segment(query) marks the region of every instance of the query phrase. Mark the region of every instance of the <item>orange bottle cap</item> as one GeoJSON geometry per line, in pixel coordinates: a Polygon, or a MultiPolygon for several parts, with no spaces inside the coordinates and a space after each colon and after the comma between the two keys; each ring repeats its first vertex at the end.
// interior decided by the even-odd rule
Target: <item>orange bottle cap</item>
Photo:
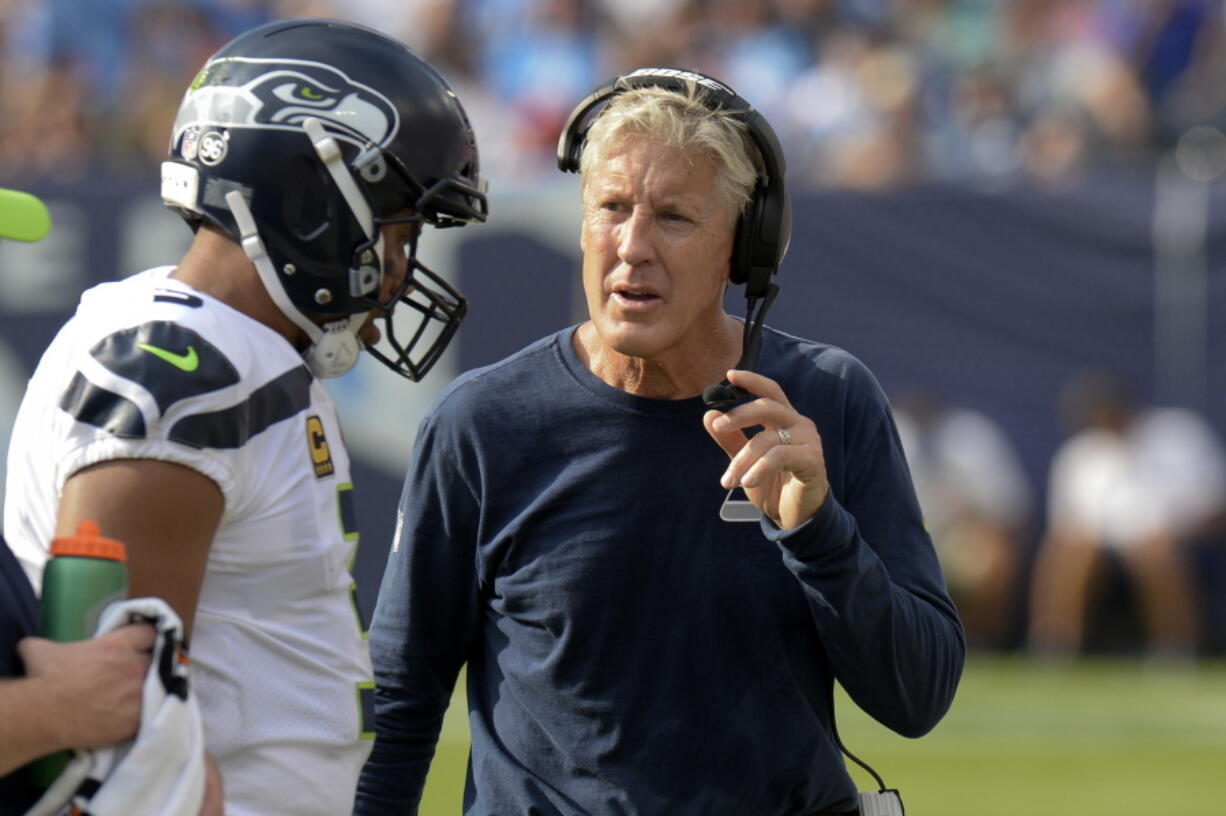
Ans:
{"type": "Polygon", "coordinates": [[[52,556],[78,556],[120,561],[126,561],[126,548],[122,542],[102,537],[97,523],[92,521],[82,521],[74,535],[58,537],[52,541],[50,551],[52,556]]]}

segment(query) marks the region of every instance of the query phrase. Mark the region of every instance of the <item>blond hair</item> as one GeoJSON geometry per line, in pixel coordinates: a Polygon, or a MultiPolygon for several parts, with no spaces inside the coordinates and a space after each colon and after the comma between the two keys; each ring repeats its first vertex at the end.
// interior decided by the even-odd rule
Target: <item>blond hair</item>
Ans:
{"type": "Polygon", "coordinates": [[[584,188],[590,171],[595,163],[607,157],[629,137],[640,137],[685,150],[696,161],[706,158],[713,159],[718,169],[716,196],[734,217],[740,217],[751,199],[757,180],[765,174],[763,161],[744,124],[734,112],[708,107],[706,93],[696,82],[686,80],[684,92],[652,86],[636,88],[630,87],[618,93],[600,112],[587,132],[579,166],[584,188]]]}

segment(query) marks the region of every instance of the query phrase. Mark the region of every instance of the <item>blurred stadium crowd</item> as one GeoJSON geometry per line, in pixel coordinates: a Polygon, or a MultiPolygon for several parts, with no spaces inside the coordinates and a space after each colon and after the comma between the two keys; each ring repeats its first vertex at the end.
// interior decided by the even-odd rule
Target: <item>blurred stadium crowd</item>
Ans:
{"type": "Polygon", "coordinates": [[[1104,167],[1135,167],[1172,148],[1190,130],[1221,145],[1226,120],[1226,54],[1223,3],[1212,0],[176,0],[0,0],[0,179],[13,185],[31,177],[70,182],[95,169],[154,174],[182,89],[209,54],[238,31],[271,18],[334,15],[370,25],[403,39],[438,66],[456,89],[476,123],[487,173],[497,185],[531,184],[553,172],[552,154],[561,123],[574,104],[596,85],[619,71],[648,64],[690,67],[720,77],[761,108],[783,137],[795,186],[876,189],[929,181],[1007,184],[1022,180],[1061,184],[1104,167]]]}

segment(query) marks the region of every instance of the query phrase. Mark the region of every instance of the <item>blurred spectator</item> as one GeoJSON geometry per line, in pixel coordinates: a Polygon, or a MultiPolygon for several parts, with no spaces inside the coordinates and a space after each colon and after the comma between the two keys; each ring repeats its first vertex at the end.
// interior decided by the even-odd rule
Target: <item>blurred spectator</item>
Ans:
{"type": "MultiPolygon", "coordinates": [[[[124,100],[123,114],[113,128],[116,163],[146,156],[162,156],[167,150],[167,134],[181,100],[186,82],[229,37],[225,21],[230,18],[221,12],[238,3],[217,4],[212,15],[193,4],[166,0],[147,0],[131,21],[131,53],[122,78],[124,100]]],[[[124,172],[131,172],[149,163],[142,159],[124,172]]],[[[256,16],[253,25],[264,22],[256,16]]]]}
{"type": "Polygon", "coordinates": [[[1226,506],[1226,462],[1220,441],[1201,416],[1182,409],[1137,409],[1125,387],[1112,376],[1095,373],[1076,378],[1063,394],[1061,409],[1073,433],[1053,458],[1049,485],[1047,529],[1037,556],[1031,594],[1030,648],[1043,656],[1071,656],[1084,649],[1087,623],[1108,556],[1116,559],[1131,579],[1138,601],[1147,651],[1154,656],[1191,657],[1197,647],[1199,606],[1195,583],[1189,571],[1186,547],[1219,526],[1226,506]]]}
{"type": "Polygon", "coordinates": [[[911,390],[892,400],[895,418],[927,528],[934,542],[950,592],[958,606],[970,647],[999,649],[1008,645],[1009,630],[1019,593],[1022,540],[1031,512],[1031,491],[1016,451],[1003,430],[987,416],[971,409],[945,406],[923,391],[911,390]]]}
{"type": "Polygon", "coordinates": [[[478,60],[479,79],[491,95],[517,114],[514,128],[499,135],[513,144],[516,157],[515,170],[518,177],[536,178],[556,171],[555,153],[559,135],[576,100],[583,98],[603,77],[599,69],[596,9],[581,0],[473,0],[477,8],[472,18],[481,54],[478,60]]]}
{"type": "Polygon", "coordinates": [[[473,105],[495,185],[531,184],[554,177],[553,152],[562,115],[601,78],[650,64],[691,67],[722,78],[761,107],[785,143],[793,189],[825,185],[873,189],[938,180],[988,184],[1065,184],[1088,172],[1151,159],[1196,126],[1226,129],[1226,57],[1223,3],[1202,0],[752,0],[272,0],[0,0],[0,181],[43,176],[69,181],[92,171],[147,166],[166,149],[135,134],[166,131],[174,106],[167,89],[182,87],[215,44],[260,21],[291,16],[340,16],[395,34],[433,61],[473,105]]]}
{"type": "Polygon", "coordinates": [[[792,144],[787,148],[791,165],[802,180],[833,186],[880,190],[915,178],[915,132],[919,85],[918,66],[908,46],[890,35],[852,27],[834,30],[820,44],[821,59],[810,69],[799,75],[788,91],[789,111],[782,124],[792,144]]]}

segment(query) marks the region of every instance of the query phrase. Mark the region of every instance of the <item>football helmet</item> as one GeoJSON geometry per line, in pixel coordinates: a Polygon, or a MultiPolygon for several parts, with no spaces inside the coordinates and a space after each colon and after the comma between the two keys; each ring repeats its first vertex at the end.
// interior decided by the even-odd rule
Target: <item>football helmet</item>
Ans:
{"type": "Polygon", "coordinates": [[[363,346],[356,334],[373,309],[383,320],[383,335],[392,353],[368,349],[391,369],[415,382],[427,373],[450,342],[468,307],[461,294],[416,258],[421,224],[448,227],[486,220],[488,209],[473,130],[459,100],[437,71],[403,44],[371,29],[339,20],[279,20],[237,36],[208,60],[184,95],[171,133],[170,158],[162,167],[162,198],[195,228],[206,221],[222,229],[243,246],[277,306],[309,336],[312,345],[303,355],[318,377],[337,376],[351,368],[363,346]],[[407,274],[394,295],[380,294],[386,265],[381,226],[404,221],[417,225],[405,247],[407,274]],[[397,338],[391,312],[398,305],[413,311],[415,328],[397,338]]]}

